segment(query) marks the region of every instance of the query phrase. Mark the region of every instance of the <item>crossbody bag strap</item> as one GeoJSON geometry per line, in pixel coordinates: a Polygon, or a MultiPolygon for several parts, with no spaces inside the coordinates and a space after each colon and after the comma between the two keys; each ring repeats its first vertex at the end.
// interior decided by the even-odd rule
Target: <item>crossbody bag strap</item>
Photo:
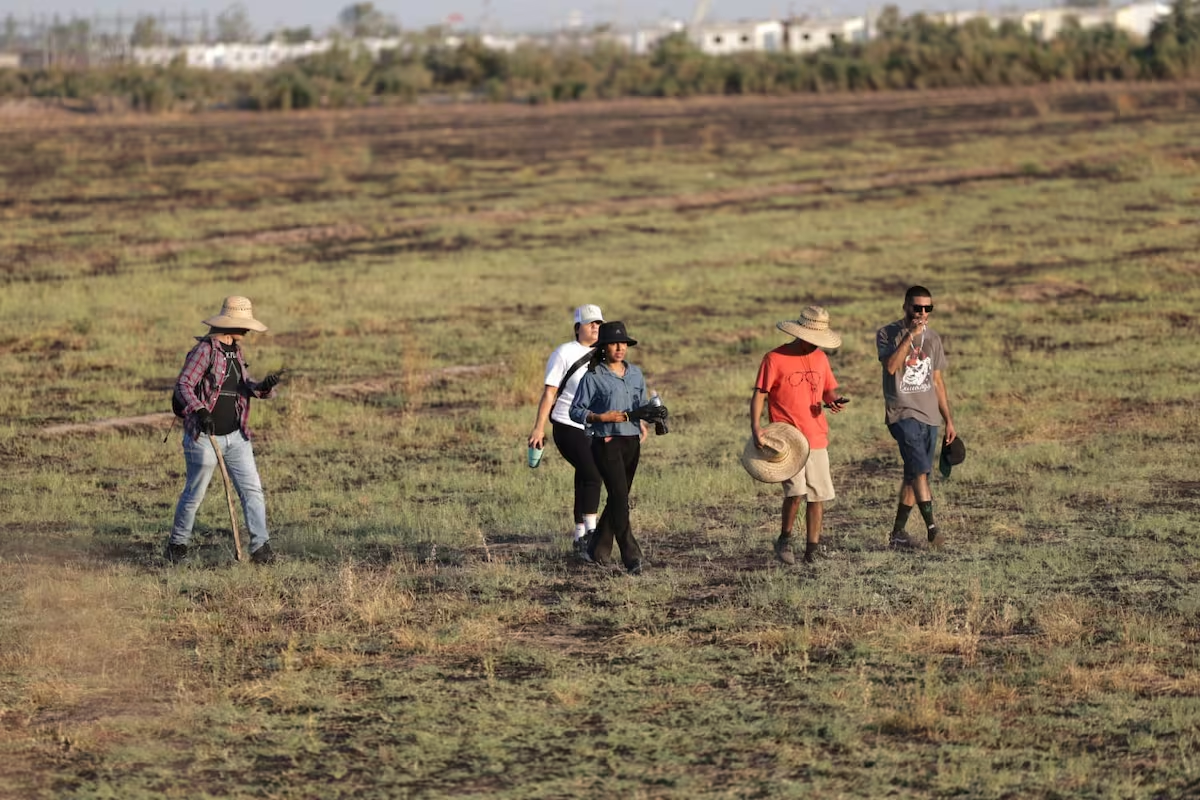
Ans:
{"type": "Polygon", "coordinates": [[[591,349],[578,360],[572,364],[565,374],[557,389],[557,393],[560,397],[565,386],[575,372],[589,361],[594,353],[594,348],[591,349]]]}

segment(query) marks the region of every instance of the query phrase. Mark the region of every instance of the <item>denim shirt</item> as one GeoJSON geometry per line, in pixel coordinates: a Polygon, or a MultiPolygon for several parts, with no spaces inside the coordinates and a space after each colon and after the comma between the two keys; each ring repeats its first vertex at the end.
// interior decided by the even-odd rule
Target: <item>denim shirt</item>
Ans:
{"type": "Polygon", "coordinates": [[[619,377],[609,369],[607,364],[601,363],[592,371],[585,373],[579,383],[570,412],[571,419],[586,426],[589,435],[595,437],[624,436],[640,436],[641,428],[638,422],[600,423],[586,423],[587,413],[600,414],[609,411],[630,411],[648,403],[648,398],[645,380],[642,371],[636,366],[627,362],[625,376],[619,377]]]}

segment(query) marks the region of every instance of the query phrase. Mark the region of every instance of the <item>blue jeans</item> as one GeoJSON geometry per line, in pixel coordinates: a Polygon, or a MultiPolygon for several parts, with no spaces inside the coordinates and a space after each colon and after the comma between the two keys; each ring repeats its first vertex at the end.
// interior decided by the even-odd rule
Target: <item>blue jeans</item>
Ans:
{"type": "Polygon", "coordinates": [[[250,441],[240,431],[227,435],[210,437],[201,433],[197,440],[185,435],[183,447],[187,472],[185,486],[177,505],[169,543],[187,545],[191,539],[196,513],[204,497],[218,463],[210,438],[220,448],[232,483],[241,499],[243,513],[250,538],[250,552],[255,552],[268,541],[265,500],[250,441]]]}

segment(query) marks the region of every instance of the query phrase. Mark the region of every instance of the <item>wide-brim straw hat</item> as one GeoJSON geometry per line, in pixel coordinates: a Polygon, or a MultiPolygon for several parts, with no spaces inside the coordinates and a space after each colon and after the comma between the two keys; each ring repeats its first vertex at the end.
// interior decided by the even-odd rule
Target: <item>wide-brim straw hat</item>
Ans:
{"type": "Polygon", "coordinates": [[[790,335],[819,347],[833,349],[839,348],[842,342],[841,336],[830,329],[829,314],[823,307],[814,305],[804,309],[798,319],[781,321],[777,323],[777,328],[790,335]]]}
{"type": "Polygon", "coordinates": [[[220,313],[216,316],[203,320],[203,324],[213,328],[230,329],[240,329],[258,332],[266,332],[268,327],[254,318],[251,301],[247,297],[235,296],[229,296],[224,299],[220,313]]]}
{"type": "Polygon", "coordinates": [[[787,423],[775,422],[761,428],[760,435],[765,447],[761,449],[756,446],[753,435],[748,439],[741,456],[741,463],[750,475],[756,480],[768,483],[780,483],[797,475],[806,463],[810,450],[808,440],[799,429],[787,423]]]}

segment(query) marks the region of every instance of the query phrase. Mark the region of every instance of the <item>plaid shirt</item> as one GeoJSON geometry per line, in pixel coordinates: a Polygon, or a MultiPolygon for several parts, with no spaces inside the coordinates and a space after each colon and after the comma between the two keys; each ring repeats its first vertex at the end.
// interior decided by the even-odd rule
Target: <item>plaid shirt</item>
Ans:
{"type": "MultiPolygon", "coordinates": [[[[176,388],[184,403],[184,433],[196,440],[200,432],[195,412],[202,408],[212,411],[216,404],[226,373],[226,359],[214,357],[220,352],[220,346],[213,337],[197,337],[198,344],[188,353],[176,384],[176,388]]],[[[238,385],[236,407],[241,431],[248,439],[252,436],[248,423],[251,397],[267,398],[274,395],[274,389],[264,394],[259,389],[259,382],[253,380],[248,372],[240,345],[234,353],[240,368],[241,380],[238,385]]]]}

